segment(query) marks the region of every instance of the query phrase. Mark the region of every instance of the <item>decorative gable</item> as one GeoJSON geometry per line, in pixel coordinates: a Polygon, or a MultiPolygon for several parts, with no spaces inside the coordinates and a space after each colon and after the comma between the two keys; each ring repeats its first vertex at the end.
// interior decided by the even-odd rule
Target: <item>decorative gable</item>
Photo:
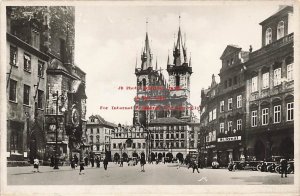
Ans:
{"type": "Polygon", "coordinates": [[[236,45],[227,45],[227,46],[222,54],[223,55],[219,58],[222,60],[233,53],[237,51],[240,51],[242,48],[236,45]]]}

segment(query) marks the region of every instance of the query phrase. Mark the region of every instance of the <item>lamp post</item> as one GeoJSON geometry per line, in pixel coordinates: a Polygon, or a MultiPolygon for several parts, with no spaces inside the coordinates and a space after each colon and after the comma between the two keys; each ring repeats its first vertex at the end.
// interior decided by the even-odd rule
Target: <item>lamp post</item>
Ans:
{"type": "MultiPolygon", "coordinates": [[[[61,97],[62,101],[63,102],[64,102],[65,96],[63,94],[59,95],[58,96],[58,91],[55,92],[57,93],[53,93],[53,97],[56,97],[56,123],[55,140],[55,165],[53,169],[59,169],[58,164],[58,101],[61,97]]],[[[63,112],[65,112],[66,110],[63,106],[61,110],[63,112]]]]}

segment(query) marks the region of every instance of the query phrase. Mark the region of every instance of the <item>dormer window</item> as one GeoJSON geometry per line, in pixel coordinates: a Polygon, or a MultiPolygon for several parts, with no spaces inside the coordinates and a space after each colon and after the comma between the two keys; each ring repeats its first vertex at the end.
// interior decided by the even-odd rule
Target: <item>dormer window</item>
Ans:
{"type": "Polygon", "coordinates": [[[266,31],[266,35],[265,39],[266,41],[266,45],[270,44],[271,42],[272,44],[272,29],[270,28],[269,27],[266,31]]]}
{"type": "Polygon", "coordinates": [[[277,30],[277,39],[279,39],[283,37],[284,37],[284,23],[285,22],[281,21],[278,23],[277,30]]]}

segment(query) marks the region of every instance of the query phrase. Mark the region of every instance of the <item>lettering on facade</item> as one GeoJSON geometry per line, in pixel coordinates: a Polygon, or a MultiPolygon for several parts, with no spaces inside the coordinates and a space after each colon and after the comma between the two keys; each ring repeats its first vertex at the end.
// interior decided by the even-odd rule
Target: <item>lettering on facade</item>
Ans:
{"type": "Polygon", "coordinates": [[[233,141],[237,141],[241,140],[241,136],[234,136],[232,137],[218,138],[218,140],[216,141],[221,142],[233,141]]]}

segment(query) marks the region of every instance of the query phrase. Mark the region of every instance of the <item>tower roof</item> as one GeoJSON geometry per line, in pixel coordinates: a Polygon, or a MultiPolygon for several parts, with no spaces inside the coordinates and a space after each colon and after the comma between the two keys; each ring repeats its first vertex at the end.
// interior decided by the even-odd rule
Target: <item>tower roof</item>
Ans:
{"type": "Polygon", "coordinates": [[[142,63],[141,67],[143,71],[144,70],[148,69],[148,67],[152,67],[152,55],[149,42],[148,32],[146,32],[145,44],[141,57],[142,63]]]}
{"type": "MultiPolygon", "coordinates": [[[[182,36],[180,24],[179,25],[179,30],[178,28],[176,46],[174,42],[174,49],[173,53],[174,59],[174,65],[176,66],[180,66],[184,63],[187,63],[186,49],[186,45],[183,41],[182,36]]],[[[180,17],[179,15],[179,19],[180,21],[180,17]]]]}

